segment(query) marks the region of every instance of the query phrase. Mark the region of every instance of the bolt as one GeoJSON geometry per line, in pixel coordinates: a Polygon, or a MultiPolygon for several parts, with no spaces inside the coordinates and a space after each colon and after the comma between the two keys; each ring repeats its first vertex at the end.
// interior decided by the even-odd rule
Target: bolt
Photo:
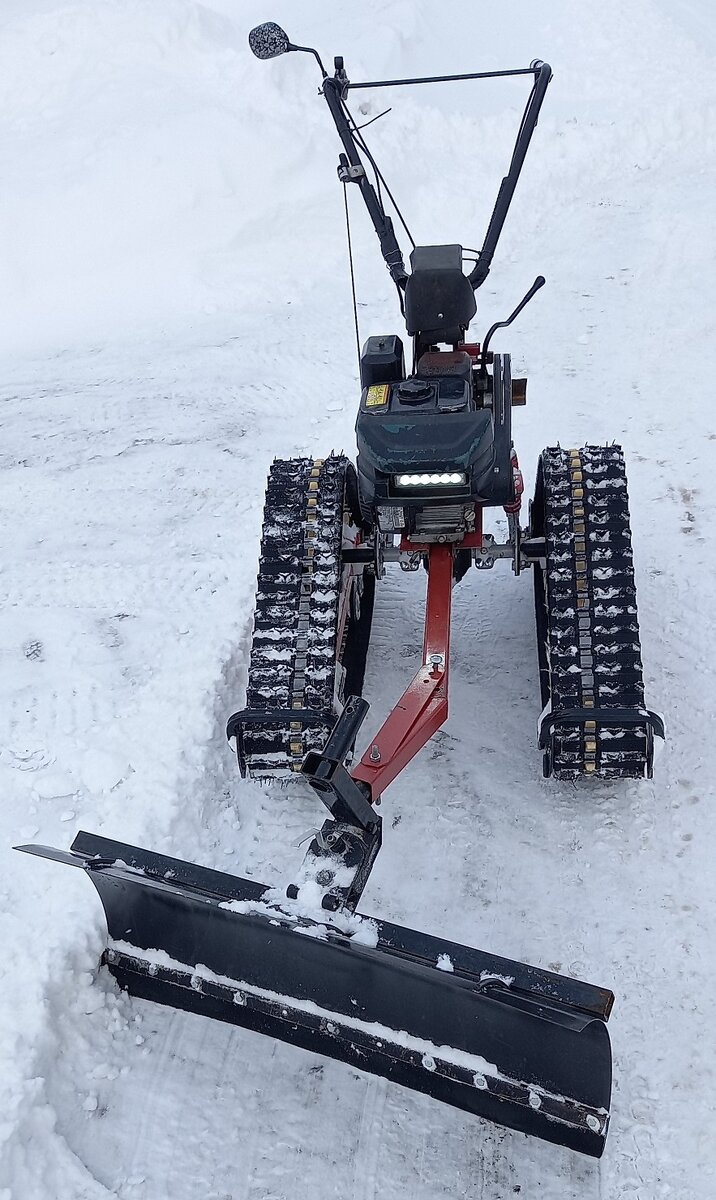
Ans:
{"type": "Polygon", "coordinates": [[[381,759],[381,754],[378,746],[375,744],[371,747],[370,754],[370,760],[373,762],[379,762],[381,759]]]}
{"type": "Polygon", "coordinates": [[[429,659],[430,664],[434,666],[441,666],[443,663],[443,656],[439,654],[432,654],[429,659]]]}
{"type": "Polygon", "coordinates": [[[334,881],[334,871],[327,869],[321,869],[316,876],[316,882],[322,887],[327,887],[334,881]]]}

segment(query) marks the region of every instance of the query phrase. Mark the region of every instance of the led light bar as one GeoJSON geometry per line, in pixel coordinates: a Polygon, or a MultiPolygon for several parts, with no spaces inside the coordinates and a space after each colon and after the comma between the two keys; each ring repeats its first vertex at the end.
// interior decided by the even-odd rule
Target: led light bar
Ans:
{"type": "Polygon", "coordinates": [[[465,485],[467,480],[464,472],[437,472],[435,473],[405,473],[394,476],[394,482],[397,487],[441,486],[454,486],[465,485]]]}

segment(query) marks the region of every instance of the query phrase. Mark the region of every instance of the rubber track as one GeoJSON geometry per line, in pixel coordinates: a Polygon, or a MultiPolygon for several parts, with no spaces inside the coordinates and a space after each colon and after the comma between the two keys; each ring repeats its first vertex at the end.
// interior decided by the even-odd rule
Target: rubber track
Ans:
{"type": "MultiPolygon", "coordinates": [[[[621,446],[585,446],[579,450],[546,449],[541,456],[546,540],[547,648],[552,711],[586,707],[643,709],[644,692],[625,467],[621,446]]],[[[596,721],[555,732],[551,768],[558,779],[595,775],[602,778],[643,777],[647,772],[647,725],[630,728],[606,727],[596,721]]]]}
{"type": "Polygon", "coordinates": [[[298,769],[307,750],[322,749],[336,718],[334,704],[345,475],[349,460],[341,456],[332,456],[324,460],[302,459],[276,460],[271,467],[267,483],[246,705],[250,710],[310,710],[316,722],[283,721],[245,727],[244,744],[248,774],[255,778],[280,778],[298,769]]]}

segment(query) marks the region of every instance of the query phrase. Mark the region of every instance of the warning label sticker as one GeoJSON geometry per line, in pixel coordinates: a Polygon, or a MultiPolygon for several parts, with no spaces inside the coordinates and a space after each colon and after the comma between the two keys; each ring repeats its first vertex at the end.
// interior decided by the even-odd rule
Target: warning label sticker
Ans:
{"type": "Polygon", "coordinates": [[[365,408],[372,408],[383,407],[388,404],[390,387],[389,384],[379,384],[368,387],[365,403],[365,408]]]}

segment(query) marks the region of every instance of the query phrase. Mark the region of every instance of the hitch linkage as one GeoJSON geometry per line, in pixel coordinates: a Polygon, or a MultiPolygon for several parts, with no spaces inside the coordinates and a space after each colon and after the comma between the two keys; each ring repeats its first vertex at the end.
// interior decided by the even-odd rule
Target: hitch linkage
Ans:
{"type": "Polygon", "coordinates": [[[353,750],[356,737],[370,706],[362,697],[352,696],[347,701],[322,751],[311,751],[306,754],[301,771],[333,816],[312,839],[298,876],[299,882],[290,884],[286,892],[290,899],[298,899],[301,887],[310,884],[320,889],[320,903],[325,910],[336,911],[341,907],[355,909],[381,845],[381,819],[370,803],[370,785],[353,779],[343,763],[353,750]]]}

